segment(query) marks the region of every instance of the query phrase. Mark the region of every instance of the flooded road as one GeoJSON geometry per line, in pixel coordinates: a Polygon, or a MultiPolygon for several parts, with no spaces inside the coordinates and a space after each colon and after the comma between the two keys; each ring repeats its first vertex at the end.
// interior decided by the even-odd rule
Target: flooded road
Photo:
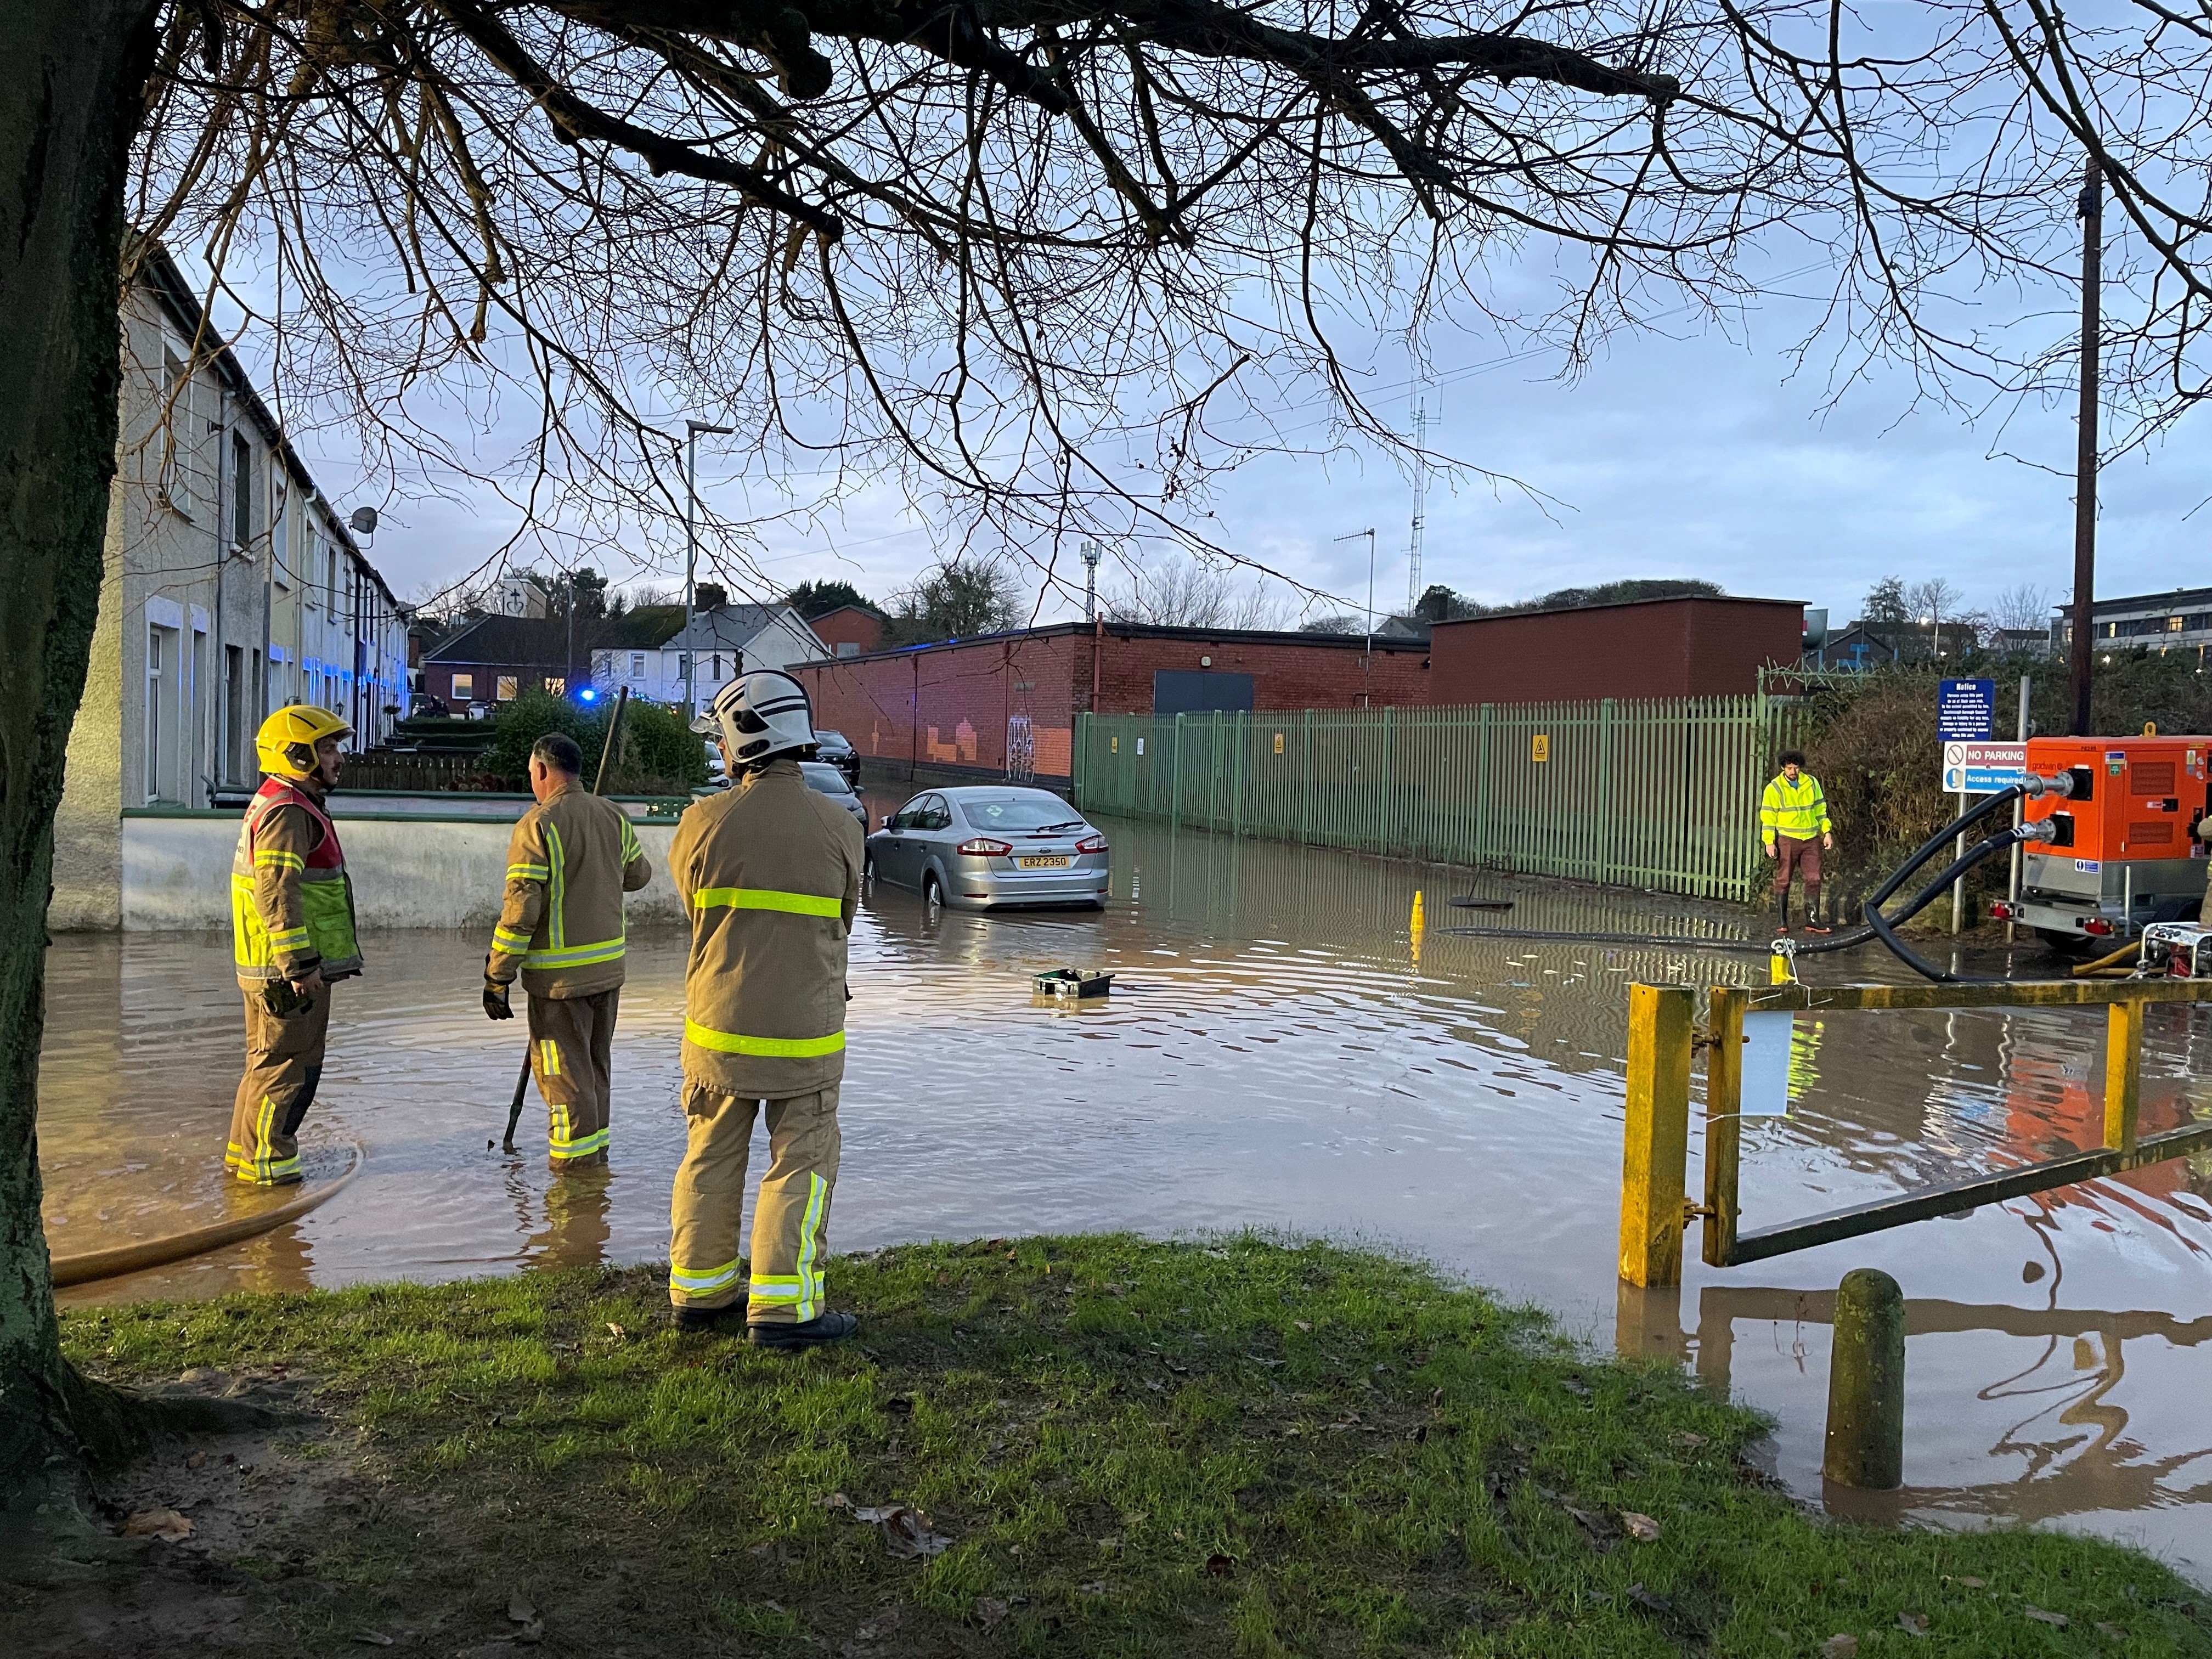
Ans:
{"type": "MultiPolygon", "coordinates": [[[[1795,1491],[1818,1497],[1831,1291],[1850,1267],[1884,1267],[1911,1297],[1908,1489],[1887,1507],[1958,1525],[2017,1517],[2124,1537],[2212,1583],[2212,1160],[2168,1165],[1739,1269],[1689,1267],[1680,1292],[1617,1293],[1614,1276],[1627,983],[1638,979],[1744,983],[1765,973],[1763,957],[1492,940],[1447,935],[1453,893],[1513,899],[1519,927],[1736,933],[1741,919],[1716,908],[1113,823],[1115,902],[1105,915],[927,915],[913,894],[878,886],[856,927],[834,1248],[857,1249],[902,1240],[1121,1228],[1164,1234],[1252,1224],[1400,1248],[1559,1314],[1577,1336],[1674,1358],[1778,1418],[1777,1468],[1795,1491]],[[1060,965],[1107,967],[1118,976],[1105,1007],[1034,1006],[1030,975],[1060,965]],[[1416,954],[1407,924],[1419,888],[1431,923],[1416,954]]],[[[329,1067],[302,1142],[328,1168],[349,1139],[367,1148],[365,1172],[326,1206],[273,1233],[182,1264],[62,1292],[82,1302],[659,1259],[683,1126],[678,1103],[683,939],[636,933],[623,997],[610,1171],[554,1180],[543,1167],[543,1109],[532,1095],[514,1159],[493,1151],[522,1054],[518,1026],[487,1023],[477,1001],[484,939],[438,933],[369,935],[368,978],[338,987],[329,1067]]],[[[258,1202],[219,1179],[242,1022],[223,936],[75,936],[51,951],[41,1127],[50,1239],[62,1255],[183,1230],[258,1202]]],[[[2089,1012],[1855,1014],[1800,1023],[1799,1098],[1790,1116],[1746,1125],[1743,1224],[1751,1228],[2099,1140],[2102,1013],[2089,1012]]],[[[2149,1010],[2142,1084],[2145,1133],[2212,1111],[2212,1012],[2149,1010]]],[[[1862,952],[1808,970],[1826,982],[1904,976],[1894,963],[1862,952]]]]}

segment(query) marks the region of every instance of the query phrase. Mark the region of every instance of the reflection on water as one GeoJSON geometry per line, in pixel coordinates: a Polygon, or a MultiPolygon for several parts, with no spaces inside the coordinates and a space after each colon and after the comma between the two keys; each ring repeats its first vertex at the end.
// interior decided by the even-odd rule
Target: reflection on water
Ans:
{"type": "MultiPolygon", "coordinates": [[[[1779,1468],[1797,1491],[1817,1494],[1829,1291],[1849,1267],[1884,1267],[1913,1296],[1908,1492],[1899,1501],[1920,1516],[2046,1519],[2130,1537],[2212,1578],[2212,1437],[2201,1407],[2203,1342],[2212,1315],[2212,1162],[2177,1163],[1732,1272],[1692,1266],[1681,1293],[1616,1293],[1614,1262],[1626,984],[1635,979],[1742,983],[1765,974],[1758,957],[1475,939],[1437,932],[1455,893],[1511,899],[1516,925],[1689,933],[1739,932],[1741,918],[1717,908],[1115,824],[1115,902],[1105,915],[927,915],[911,893],[872,891],[856,930],[836,1244],[1121,1226],[1157,1232],[1255,1224],[1383,1243],[1563,1310],[1578,1334],[1682,1358],[1777,1416],[1779,1468]],[[1030,975],[1067,964],[1116,974],[1105,1006],[1033,1006],[1030,975]],[[1417,887],[1432,926],[1416,947],[1407,921],[1417,887]]],[[[196,1261],[64,1294],[96,1300],[656,1259],[665,1251],[668,1187],[684,1142],[678,1071],[683,939],[635,935],[617,1054],[611,1168],[555,1181],[531,1138],[514,1160],[495,1152],[520,1041],[480,1015],[481,938],[434,933],[371,937],[369,977],[339,988],[331,1056],[307,1143],[356,1139],[368,1149],[365,1174],[327,1206],[274,1234],[196,1261]]],[[[224,938],[64,937],[52,951],[41,1131],[53,1245],[70,1253],[213,1220],[235,1201],[219,1175],[241,1022],[224,938]]],[[[1790,1116],[1745,1126],[1743,1197],[1749,1227],[2096,1142],[2102,1124],[2097,1013],[1833,1016],[1801,1030],[1800,1098],[1790,1116]]],[[[2203,1110],[2198,1060],[2212,1016],[2166,1006],[2147,1019],[2142,1094],[2146,1132],[2203,1110]]],[[[1899,978],[1893,963],[1827,957],[1808,977],[1899,978]]]]}

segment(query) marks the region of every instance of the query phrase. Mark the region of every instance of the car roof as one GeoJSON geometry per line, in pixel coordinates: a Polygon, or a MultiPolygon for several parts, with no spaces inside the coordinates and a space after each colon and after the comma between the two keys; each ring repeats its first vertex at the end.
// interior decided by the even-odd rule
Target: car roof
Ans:
{"type": "Polygon", "coordinates": [[[918,792],[939,793],[955,800],[981,797],[1003,797],[1008,795],[1024,795],[1051,799],[1065,805],[1069,805],[1063,799],[1049,790],[1014,784],[945,787],[918,792]]]}

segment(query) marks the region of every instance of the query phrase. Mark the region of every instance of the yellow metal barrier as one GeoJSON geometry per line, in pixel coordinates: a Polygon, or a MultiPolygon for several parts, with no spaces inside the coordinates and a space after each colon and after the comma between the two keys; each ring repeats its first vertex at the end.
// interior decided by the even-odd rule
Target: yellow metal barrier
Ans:
{"type": "Polygon", "coordinates": [[[1753,988],[1708,987],[1705,1030],[1696,1030],[1692,987],[1632,985],[1620,1254],[1620,1279],[1644,1288],[1680,1284],[1683,1231],[1692,1218],[1703,1220],[1701,1259],[1713,1267],[1735,1266],[2212,1149],[2212,1120],[2144,1137],[2138,1127],[2142,1014],[2147,1004],[2212,1002],[2212,981],[2149,980],[1820,987],[1785,981],[1753,988]],[[1933,1187],[1749,1233],[1739,1231],[1741,1056],[1745,1014],[1751,1012],[1833,1012],[2090,1007],[2107,1009],[2103,1145],[2079,1153],[1933,1187]],[[1692,1206],[1686,1198],[1690,1077],[1693,1053],[1706,1054],[1706,1141],[1703,1204],[1692,1206]]]}

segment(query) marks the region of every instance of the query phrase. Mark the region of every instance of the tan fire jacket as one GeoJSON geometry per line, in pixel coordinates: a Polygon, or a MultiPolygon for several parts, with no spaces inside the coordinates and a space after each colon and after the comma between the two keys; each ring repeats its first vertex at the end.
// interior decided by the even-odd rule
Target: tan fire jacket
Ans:
{"type": "Polygon", "coordinates": [[[740,1098],[782,1099],[833,1085],[842,1076],[848,941],[861,884],[864,836],[848,812],[806,785],[795,760],[779,757],[727,792],[688,808],[678,826],[670,856],[671,872],[692,924],[682,1057],[685,1080],[740,1098]]]}
{"type": "Polygon", "coordinates": [[[557,1000],[596,994],[623,984],[626,930],[623,895],[646,886],[652,872],[627,816],[619,807],[572,782],[530,810],[517,823],[510,841],[503,909],[493,938],[488,975],[502,982],[512,982],[518,969],[528,994],[557,1000]]]}

